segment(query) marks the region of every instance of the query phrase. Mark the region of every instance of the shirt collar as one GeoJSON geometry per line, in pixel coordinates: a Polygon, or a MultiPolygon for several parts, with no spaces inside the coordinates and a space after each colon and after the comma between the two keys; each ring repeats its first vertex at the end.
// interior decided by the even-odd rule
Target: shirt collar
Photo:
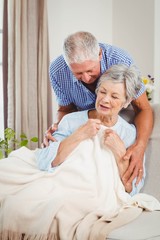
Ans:
{"type": "Polygon", "coordinates": [[[101,67],[101,76],[107,69],[107,65],[108,65],[106,61],[105,63],[105,59],[103,49],[102,51],[102,58],[100,63],[101,67]]]}

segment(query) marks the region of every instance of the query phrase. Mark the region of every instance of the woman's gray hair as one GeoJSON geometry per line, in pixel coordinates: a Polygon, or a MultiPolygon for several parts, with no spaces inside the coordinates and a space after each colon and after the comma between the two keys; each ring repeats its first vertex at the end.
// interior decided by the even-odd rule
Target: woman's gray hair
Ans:
{"type": "Polygon", "coordinates": [[[139,91],[141,87],[142,82],[140,73],[138,69],[135,65],[127,66],[124,64],[121,64],[117,65],[113,65],[100,77],[97,85],[96,92],[97,93],[102,83],[108,80],[110,80],[115,83],[123,83],[125,84],[126,92],[126,100],[130,100],[134,98],[139,91]]]}
{"type": "Polygon", "coordinates": [[[72,64],[73,63],[81,63],[87,60],[93,60],[97,61],[99,59],[99,55],[100,49],[97,39],[90,33],[88,32],[84,32],[80,31],[70,35],[64,40],[63,49],[65,61],[66,61],[68,65],[72,64]]]}

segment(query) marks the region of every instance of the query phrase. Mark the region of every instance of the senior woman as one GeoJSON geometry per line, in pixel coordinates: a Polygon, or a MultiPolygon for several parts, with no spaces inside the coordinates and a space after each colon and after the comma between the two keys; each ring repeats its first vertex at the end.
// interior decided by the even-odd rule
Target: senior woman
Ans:
{"type": "MultiPolygon", "coordinates": [[[[121,110],[127,107],[139,90],[141,86],[141,77],[135,66],[118,65],[114,65],[104,73],[100,78],[97,86],[96,93],[97,95],[95,109],[92,109],[68,114],[62,119],[58,126],[58,130],[53,135],[57,142],[51,142],[49,147],[36,152],[38,165],[41,170],[53,171],[66,160],[69,155],[82,141],[94,137],[98,132],[102,125],[106,127],[103,138],[104,144],[109,147],[115,156],[122,181],[123,181],[123,175],[127,169],[129,162],[121,159],[125,154],[127,148],[132,144],[133,144],[136,138],[136,131],[135,126],[127,122],[118,115],[121,110]]],[[[128,185],[125,185],[126,191],[133,195],[141,189],[144,183],[145,173],[140,169],[138,179],[133,181],[132,186],[128,185]]]]}
{"type": "Polygon", "coordinates": [[[126,149],[136,140],[136,130],[134,125],[130,124],[120,117],[119,113],[122,108],[126,108],[132,99],[139,90],[141,81],[140,75],[134,66],[114,65],[109,69],[100,77],[96,91],[97,96],[95,109],[72,113],[64,116],[58,126],[58,130],[53,134],[57,141],[51,143],[47,148],[32,150],[23,147],[11,153],[8,158],[0,161],[0,239],[7,240],[28,239],[32,240],[37,239],[57,239],[84,240],[95,239],[104,240],[108,234],[114,227],[118,227],[138,217],[144,208],[151,211],[160,209],[160,203],[150,195],[138,193],[144,183],[144,173],[140,171],[140,180],[143,173],[142,179],[137,186],[135,179],[132,186],[125,185],[121,179],[129,164],[127,161],[121,161],[126,149]]]}

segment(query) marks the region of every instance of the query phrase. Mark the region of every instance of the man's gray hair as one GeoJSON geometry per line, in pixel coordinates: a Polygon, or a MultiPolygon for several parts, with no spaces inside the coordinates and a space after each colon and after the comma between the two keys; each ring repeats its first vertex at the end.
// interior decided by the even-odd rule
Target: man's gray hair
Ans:
{"type": "Polygon", "coordinates": [[[129,100],[135,98],[136,95],[139,91],[141,87],[142,82],[140,73],[138,69],[135,65],[128,66],[124,64],[120,64],[118,65],[112,65],[100,78],[97,85],[96,92],[97,93],[102,83],[108,80],[110,80],[115,83],[123,83],[125,84],[126,92],[126,100],[129,100]]]}
{"type": "Polygon", "coordinates": [[[91,33],[87,32],[80,31],[70,35],[64,40],[63,49],[65,61],[66,61],[69,66],[72,63],[81,63],[87,60],[91,60],[96,61],[99,59],[100,48],[97,39],[91,33]]]}

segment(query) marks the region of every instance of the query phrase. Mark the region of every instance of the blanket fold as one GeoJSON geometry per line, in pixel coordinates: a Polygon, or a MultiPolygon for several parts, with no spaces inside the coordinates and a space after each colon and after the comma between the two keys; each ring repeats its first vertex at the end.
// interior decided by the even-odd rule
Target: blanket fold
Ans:
{"type": "Polygon", "coordinates": [[[92,139],[83,141],[54,172],[50,173],[38,170],[35,159],[35,152],[24,147],[11,153],[9,157],[0,161],[0,240],[16,240],[20,239],[27,240],[93,240],[97,239],[102,240],[106,238],[110,231],[133,220],[141,214],[142,210],[154,211],[155,210],[160,210],[160,204],[154,197],[144,194],[138,194],[133,197],[126,193],[123,185],[120,179],[116,162],[114,156],[110,150],[103,147],[102,141],[103,131],[99,131],[98,135],[92,139]]]}

